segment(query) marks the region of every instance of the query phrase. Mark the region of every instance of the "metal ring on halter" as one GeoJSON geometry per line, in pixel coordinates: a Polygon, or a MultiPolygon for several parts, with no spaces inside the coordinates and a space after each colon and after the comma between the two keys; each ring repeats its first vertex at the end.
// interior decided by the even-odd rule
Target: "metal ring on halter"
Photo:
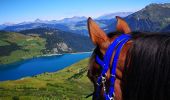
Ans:
{"type": "Polygon", "coordinates": [[[102,83],[105,83],[106,82],[106,78],[104,77],[102,77],[102,83]]]}
{"type": "Polygon", "coordinates": [[[105,82],[106,82],[106,78],[107,74],[106,73],[100,77],[102,77],[102,83],[105,82]]]}

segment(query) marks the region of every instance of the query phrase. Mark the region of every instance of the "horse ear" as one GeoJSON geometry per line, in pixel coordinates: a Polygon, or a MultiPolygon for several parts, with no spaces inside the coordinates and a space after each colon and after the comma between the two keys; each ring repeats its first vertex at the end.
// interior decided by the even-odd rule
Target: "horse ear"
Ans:
{"type": "Polygon", "coordinates": [[[88,23],[88,29],[90,37],[92,41],[95,45],[97,45],[102,48],[108,46],[106,45],[109,41],[109,40],[107,36],[103,30],[89,17],[88,20],[87,25],[88,23]]]}
{"type": "Polygon", "coordinates": [[[117,22],[117,26],[116,27],[117,31],[127,33],[125,34],[131,33],[131,30],[129,26],[126,22],[125,20],[118,16],[116,16],[117,22]]]}

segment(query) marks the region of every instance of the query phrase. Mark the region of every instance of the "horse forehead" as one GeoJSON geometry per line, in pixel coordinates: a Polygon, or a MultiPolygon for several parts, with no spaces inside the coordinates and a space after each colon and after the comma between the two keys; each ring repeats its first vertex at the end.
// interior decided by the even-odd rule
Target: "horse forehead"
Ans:
{"type": "Polygon", "coordinates": [[[109,38],[109,39],[111,43],[119,36],[117,35],[115,35],[109,38]]]}
{"type": "Polygon", "coordinates": [[[111,37],[109,37],[109,41],[105,43],[101,44],[104,46],[101,46],[105,48],[101,48],[99,49],[102,54],[105,55],[105,54],[107,50],[110,45],[110,43],[111,45],[113,41],[114,43],[114,41],[118,36],[119,35],[115,35],[111,37]]]}

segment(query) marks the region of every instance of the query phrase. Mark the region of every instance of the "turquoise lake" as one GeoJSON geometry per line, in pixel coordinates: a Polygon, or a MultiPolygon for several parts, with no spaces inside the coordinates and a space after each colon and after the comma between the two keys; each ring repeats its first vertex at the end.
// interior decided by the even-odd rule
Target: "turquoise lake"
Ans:
{"type": "Polygon", "coordinates": [[[14,80],[29,76],[32,76],[46,72],[53,72],[66,68],[66,67],[71,65],[83,59],[87,58],[91,56],[91,53],[76,53],[74,54],[67,54],[51,56],[46,56],[34,58],[25,60],[10,64],[4,65],[0,65],[0,81],[10,80],[14,80]]]}

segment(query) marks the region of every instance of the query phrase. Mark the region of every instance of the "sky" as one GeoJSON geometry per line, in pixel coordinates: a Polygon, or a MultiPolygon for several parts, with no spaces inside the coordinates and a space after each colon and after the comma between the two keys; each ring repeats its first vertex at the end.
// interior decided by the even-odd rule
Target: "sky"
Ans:
{"type": "Polygon", "coordinates": [[[38,19],[45,20],[59,20],[59,19],[71,17],[76,16],[83,16],[95,18],[104,14],[107,14],[117,12],[134,12],[139,10],[143,8],[147,5],[153,3],[170,3],[170,0],[0,0],[0,24],[7,23],[17,23],[25,21],[32,21],[38,18],[38,19]]]}

